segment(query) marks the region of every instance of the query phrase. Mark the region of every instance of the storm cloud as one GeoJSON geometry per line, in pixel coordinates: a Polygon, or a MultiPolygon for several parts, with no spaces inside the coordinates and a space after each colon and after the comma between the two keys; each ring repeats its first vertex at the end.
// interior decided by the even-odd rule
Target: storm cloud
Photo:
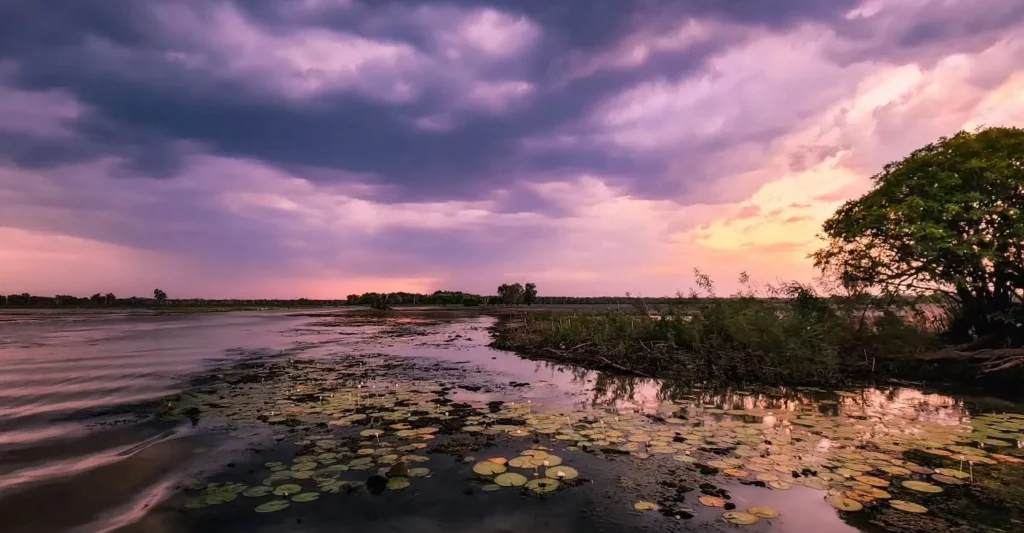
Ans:
{"type": "Polygon", "coordinates": [[[548,1],[170,0],[164,2],[13,0],[0,6],[0,223],[9,239],[0,251],[15,259],[1,272],[13,291],[142,291],[152,282],[182,294],[341,296],[343,291],[450,288],[486,292],[511,277],[533,279],[550,293],[676,292],[696,265],[731,276],[740,257],[766,269],[765,276],[810,276],[804,255],[814,244],[814,227],[843,199],[859,193],[880,165],[925,142],[965,127],[1020,120],[1022,109],[1013,89],[1021,87],[1024,7],[1016,0],[991,0],[982,10],[969,0],[778,0],[755,2],[656,0],[637,2],[548,1]],[[64,258],[69,276],[38,275],[39,242],[76,238],[76,249],[116,247],[118,261],[149,272],[124,287],[99,287],[103,276],[73,275],[75,255],[64,258]],[[152,263],[177,264],[170,272],[152,263]]]}

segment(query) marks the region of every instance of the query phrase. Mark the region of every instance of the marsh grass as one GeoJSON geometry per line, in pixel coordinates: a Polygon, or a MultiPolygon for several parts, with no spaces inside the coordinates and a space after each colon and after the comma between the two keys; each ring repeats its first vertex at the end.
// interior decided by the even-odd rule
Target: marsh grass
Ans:
{"type": "Polygon", "coordinates": [[[794,284],[777,289],[778,294],[770,298],[749,294],[727,299],[681,299],[679,304],[657,313],[635,311],[578,313],[526,314],[517,319],[506,319],[499,325],[494,346],[534,356],[607,367],[643,375],[714,382],[784,384],[836,384],[873,372],[875,356],[923,352],[937,348],[937,337],[926,316],[910,307],[897,308],[890,302],[884,310],[865,308],[865,304],[818,297],[807,287],[794,284]]]}

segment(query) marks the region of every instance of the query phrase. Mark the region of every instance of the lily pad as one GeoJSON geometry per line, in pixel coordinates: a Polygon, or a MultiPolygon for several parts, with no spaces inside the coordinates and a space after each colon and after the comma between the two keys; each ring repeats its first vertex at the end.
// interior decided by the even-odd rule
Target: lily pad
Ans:
{"type": "Polygon", "coordinates": [[[905,488],[919,492],[930,493],[939,493],[944,492],[942,488],[936,485],[930,483],[918,481],[904,481],[900,484],[905,488]]]}
{"type": "Polygon", "coordinates": [[[889,481],[877,477],[864,475],[855,477],[856,480],[871,486],[878,487],[887,487],[891,484],[889,481]]]}
{"type": "Polygon", "coordinates": [[[770,519],[776,518],[780,517],[781,513],[777,510],[771,507],[767,506],[755,506],[748,509],[747,512],[759,518],[770,519]]]}
{"type": "Polygon", "coordinates": [[[507,470],[504,465],[488,461],[478,462],[473,468],[473,471],[478,474],[484,476],[489,476],[502,473],[507,470]]]}
{"type": "Polygon", "coordinates": [[[419,467],[421,468],[412,468],[408,470],[408,477],[424,477],[429,475],[431,471],[427,468],[419,467]]]}
{"type": "Polygon", "coordinates": [[[885,466],[879,467],[879,470],[888,473],[892,475],[908,475],[912,472],[905,468],[893,465],[894,466],[885,466]]]}
{"type": "Polygon", "coordinates": [[[577,478],[579,475],[578,471],[574,468],[567,466],[556,466],[547,469],[546,474],[548,478],[563,480],[569,480],[577,478]]]}
{"type": "Polygon", "coordinates": [[[269,495],[273,490],[270,486],[255,486],[249,488],[242,492],[243,495],[247,497],[261,497],[269,495]]]}
{"type": "Polygon", "coordinates": [[[516,487],[525,485],[528,481],[526,477],[520,474],[512,472],[506,472],[496,476],[494,479],[494,483],[500,486],[507,487],[516,487]]]}
{"type": "Polygon", "coordinates": [[[725,521],[737,525],[748,525],[756,523],[758,521],[758,517],[750,513],[737,511],[726,511],[722,516],[725,521]]]}
{"type": "Polygon", "coordinates": [[[255,510],[256,512],[261,513],[274,512],[282,510],[289,506],[289,502],[286,500],[274,500],[276,501],[267,502],[256,507],[255,510]]]}
{"type": "Polygon", "coordinates": [[[390,478],[387,482],[386,488],[390,490],[401,490],[406,488],[410,486],[410,483],[407,478],[399,477],[390,478]]]}
{"type": "Polygon", "coordinates": [[[699,503],[705,506],[712,507],[716,507],[720,508],[725,506],[726,502],[724,499],[718,497],[710,496],[705,495],[698,498],[699,503]]]}
{"type": "Polygon", "coordinates": [[[859,511],[863,509],[863,505],[859,502],[842,495],[837,494],[826,497],[826,500],[830,505],[839,510],[850,512],[859,511]]]}
{"type": "Polygon", "coordinates": [[[294,484],[284,484],[277,487],[272,491],[276,495],[283,496],[287,496],[301,492],[302,488],[300,485],[294,484]]]}
{"type": "Polygon", "coordinates": [[[964,481],[960,480],[960,479],[936,473],[931,476],[934,481],[945,484],[957,486],[964,485],[964,481]]]}
{"type": "Polygon", "coordinates": [[[939,468],[934,471],[938,474],[959,479],[967,479],[971,476],[969,473],[958,470],[946,468],[939,468]]]}
{"type": "Polygon", "coordinates": [[[660,509],[660,506],[652,502],[644,501],[640,501],[634,504],[634,509],[640,511],[656,511],[660,509]]]}
{"type": "Polygon", "coordinates": [[[315,492],[302,492],[292,497],[291,500],[295,502],[310,502],[319,499],[321,493],[315,492]]]}
{"type": "Polygon", "coordinates": [[[893,508],[912,513],[925,513],[929,510],[922,505],[902,500],[891,500],[889,503],[893,508]]]}
{"type": "Polygon", "coordinates": [[[551,492],[558,489],[561,484],[556,480],[548,478],[537,478],[528,482],[525,486],[528,489],[534,492],[543,493],[551,492]]]}

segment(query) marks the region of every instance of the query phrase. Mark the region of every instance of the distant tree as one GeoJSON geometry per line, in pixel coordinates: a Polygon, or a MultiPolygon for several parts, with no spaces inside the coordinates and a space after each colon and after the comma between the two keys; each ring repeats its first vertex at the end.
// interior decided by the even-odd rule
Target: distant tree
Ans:
{"type": "Polygon", "coordinates": [[[108,305],[112,305],[117,302],[116,301],[116,296],[112,293],[107,293],[104,297],[104,302],[108,305]]]}
{"type": "Polygon", "coordinates": [[[31,296],[27,293],[23,293],[21,294],[12,294],[7,297],[7,301],[8,305],[29,305],[31,302],[31,296]]]}
{"type": "Polygon", "coordinates": [[[157,304],[163,304],[167,298],[167,294],[163,290],[159,289],[154,289],[153,294],[157,304]]]}
{"type": "Polygon", "coordinates": [[[537,297],[537,291],[536,284],[529,282],[525,284],[524,290],[522,296],[522,302],[528,305],[532,305],[536,301],[537,297]]]}
{"type": "Polygon", "coordinates": [[[103,296],[99,293],[94,293],[90,298],[91,303],[98,304],[102,303],[103,301],[103,296]]]}
{"type": "Polygon", "coordinates": [[[389,301],[390,303],[395,305],[399,305],[403,303],[403,300],[400,294],[394,293],[393,293],[389,295],[389,301]]]}
{"type": "Polygon", "coordinates": [[[513,284],[503,284],[498,287],[498,295],[502,302],[507,305],[513,305],[518,303],[522,300],[524,289],[520,283],[515,283],[513,284]]]}
{"type": "Polygon", "coordinates": [[[349,305],[354,305],[359,303],[360,295],[356,294],[351,294],[347,296],[346,301],[349,305]]]}
{"type": "Polygon", "coordinates": [[[847,202],[822,226],[827,245],[812,255],[816,266],[839,279],[848,287],[864,287],[895,295],[909,292],[945,295],[955,312],[949,333],[958,340],[986,337],[995,343],[1024,344],[1024,191],[1024,130],[1016,128],[989,128],[970,133],[964,131],[917,150],[901,161],[890,163],[873,178],[875,187],[861,198],[847,202]]]}

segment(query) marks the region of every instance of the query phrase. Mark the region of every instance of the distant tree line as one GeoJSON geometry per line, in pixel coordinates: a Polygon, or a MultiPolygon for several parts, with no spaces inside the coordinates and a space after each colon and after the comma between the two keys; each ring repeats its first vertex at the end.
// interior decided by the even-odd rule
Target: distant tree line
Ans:
{"type": "MultiPolygon", "coordinates": [[[[457,291],[445,291],[439,290],[429,294],[403,292],[351,294],[345,300],[329,299],[205,299],[201,298],[171,299],[162,289],[154,289],[152,297],[133,296],[126,298],[118,298],[112,293],[97,293],[85,298],[70,295],[40,296],[27,293],[0,295],[0,306],[21,307],[154,307],[161,306],[184,307],[319,307],[362,306],[385,308],[400,306],[465,306],[469,307],[487,305],[584,305],[661,306],[699,299],[730,299],[678,294],[672,297],[638,297],[627,293],[623,296],[576,297],[572,296],[539,296],[535,283],[500,284],[495,295],[482,295],[457,291]]],[[[917,302],[930,302],[934,297],[916,297],[917,302]]]]}

